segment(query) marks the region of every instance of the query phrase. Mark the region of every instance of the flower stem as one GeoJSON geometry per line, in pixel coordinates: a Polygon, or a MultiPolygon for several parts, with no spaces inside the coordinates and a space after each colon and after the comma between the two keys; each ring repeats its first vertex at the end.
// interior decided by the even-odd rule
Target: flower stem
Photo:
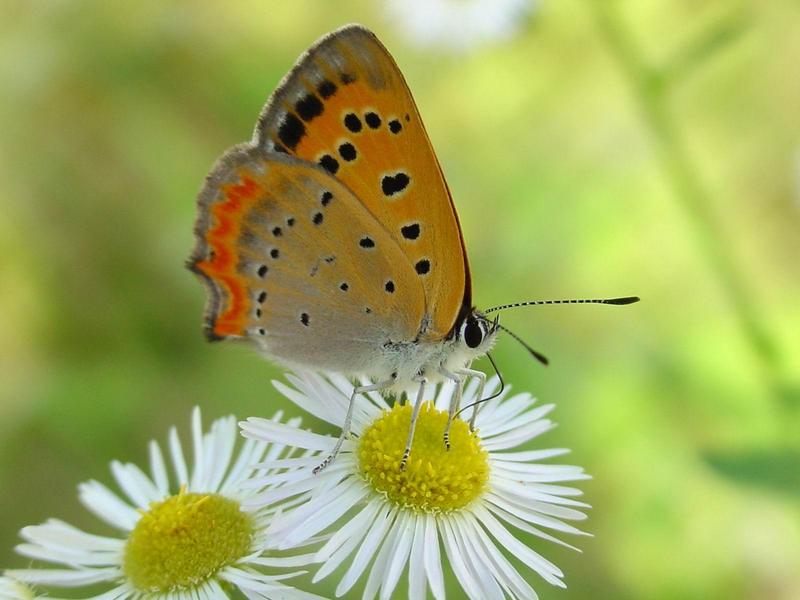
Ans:
{"type": "Polygon", "coordinates": [[[659,157],[675,198],[687,217],[700,250],[717,276],[730,301],[743,335],[752,350],[762,376],[767,386],[780,399],[787,395],[780,382],[780,358],[777,345],[761,319],[745,277],[734,261],[725,235],[715,217],[710,194],[703,185],[689,154],[686,142],[668,106],[669,85],[675,83],[675,77],[666,78],[661,72],[645,63],[613,6],[613,2],[605,0],[591,0],[596,25],[607,44],[611,54],[624,74],[646,125],[651,132],[659,157]]]}

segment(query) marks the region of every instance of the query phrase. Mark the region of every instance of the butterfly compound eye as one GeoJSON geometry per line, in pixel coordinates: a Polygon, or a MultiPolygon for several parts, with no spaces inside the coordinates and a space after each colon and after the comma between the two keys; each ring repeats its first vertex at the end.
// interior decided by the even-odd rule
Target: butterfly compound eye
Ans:
{"type": "Polygon", "coordinates": [[[469,348],[475,348],[479,346],[483,340],[483,332],[476,319],[469,318],[464,326],[463,337],[465,342],[469,348]]]}

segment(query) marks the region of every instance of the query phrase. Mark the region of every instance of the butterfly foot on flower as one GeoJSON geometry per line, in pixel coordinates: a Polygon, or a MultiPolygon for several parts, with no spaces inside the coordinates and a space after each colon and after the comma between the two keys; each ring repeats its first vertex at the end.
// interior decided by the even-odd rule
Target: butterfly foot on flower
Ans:
{"type": "Polygon", "coordinates": [[[411,451],[407,450],[406,450],[401,460],[400,465],[400,471],[403,472],[406,470],[409,456],[411,451]]]}
{"type": "Polygon", "coordinates": [[[317,475],[321,472],[333,461],[334,455],[329,455],[317,466],[312,471],[313,475],[317,475]]]}

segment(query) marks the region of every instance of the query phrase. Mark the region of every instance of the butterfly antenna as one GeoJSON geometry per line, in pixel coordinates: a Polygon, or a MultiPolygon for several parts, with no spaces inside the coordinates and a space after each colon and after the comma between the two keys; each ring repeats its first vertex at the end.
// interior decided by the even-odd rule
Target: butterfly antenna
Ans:
{"type": "Polygon", "coordinates": [[[493,307],[482,311],[484,314],[510,308],[534,305],[574,304],[596,304],[625,305],[635,303],[640,301],[639,296],[626,296],[626,297],[595,299],[572,299],[550,300],[536,300],[514,303],[493,307]]]}
{"type": "Polygon", "coordinates": [[[538,361],[545,366],[549,365],[549,360],[542,354],[535,350],[517,335],[510,330],[506,327],[498,323],[497,322],[496,326],[503,331],[507,333],[514,339],[519,343],[538,361]]]}
{"type": "Polygon", "coordinates": [[[462,412],[477,405],[491,400],[498,397],[503,393],[505,386],[504,380],[491,354],[487,352],[486,355],[490,362],[500,382],[500,386],[499,390],[490,396],[479,400],[460,409],[455,416],[459,415],[462,412]]]}

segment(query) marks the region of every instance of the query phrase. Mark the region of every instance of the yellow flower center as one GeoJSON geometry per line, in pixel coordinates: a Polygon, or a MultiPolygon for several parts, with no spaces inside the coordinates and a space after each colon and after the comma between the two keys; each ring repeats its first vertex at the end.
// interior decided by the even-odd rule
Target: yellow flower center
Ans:
{"type": "Polygon", "coordinates": [[[241,511],[239,503],[216,494],[187,493],[182,489],[180,493],[159,502],[153,502],[137,523],[130,535],[125,548],[123,566],[125,573],[139,592],[161,593],[195,587],[207,580],[224,567],[247,555],[250,550],[254,531],[253,518],[241,511]]]}
{"type": "Polygon", "coordinates": [[[410,456],[405,471],[400,470],[413,408],[409,405],[396,405],[368,426],[361,436],[358,449],[360,473],[372,487],[399,506],[427,512],[445,512],[457,510],[467,505],[484,491],[489,475],[488,453],[481,447],[479,436],[469,431],[468,424],[458,418],[453,422],[450,432],[450,451],[446,450],[442,436],[447,422],[447,413],[434,408],[431,403],[424,403],[420,410],[410,456]]]}

